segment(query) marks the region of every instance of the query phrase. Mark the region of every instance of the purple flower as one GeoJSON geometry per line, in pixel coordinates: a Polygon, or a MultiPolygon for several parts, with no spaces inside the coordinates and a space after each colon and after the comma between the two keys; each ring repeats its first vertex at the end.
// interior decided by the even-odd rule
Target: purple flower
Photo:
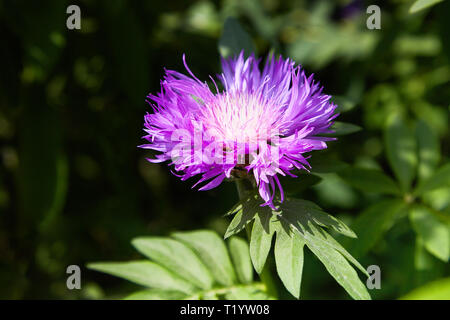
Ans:
{"type": "Polygon", "coordinates": [[[326,141],[333,140],[319,135],[331,132],[332,121],[337,115],[335,111],[336,106],[330,100],[330,96],[322,93],[322,88],[313,79],[313,75],[307,77],[300,66],[296,66],[292,60],[272,57],[267,59],[262,70],[259,69],[260,60],[253,55],[246,59],[242,51],[239,56],[229,59],[222,59],[222,74],[218,75],[218,83],[210,76],[210,86],[196,78],[188,67],[183,56],[184,64],[189,76],[167,69],[159,94],[148,96],[154,113],[145,114],[145,139],[149,142],[140,147],[159,151],[154,159],[146,159],[151,162],[169,161],[182,181],[197,175],[201,176],[196,184],[205,183],[199,190],[207,190],[218,186],[225,178],[246,176],[253,177],[265,205],[275,208],[273,202],[277,186],[280,192],[280,200],[285,199],[278,175],[297,177],[290,171],[310,168],[304,153],[327,148],[326,141]]]}

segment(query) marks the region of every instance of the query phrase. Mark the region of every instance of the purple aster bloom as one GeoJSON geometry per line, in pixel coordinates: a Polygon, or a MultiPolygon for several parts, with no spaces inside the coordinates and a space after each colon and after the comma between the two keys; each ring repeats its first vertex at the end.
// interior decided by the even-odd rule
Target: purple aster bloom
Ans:
{"type": "Polygon", "coordinates": [[[194,176],[201,176],[195,186],[200,183],[205,183],[199,190],[207,190],[216,187],[226,178],[247,176],[254,180],[265,205],[275,208],[273,202],[277,187],[280,193],[280,200],[285,199],[278,175],[288,175],[294,177],[293,170],[308,170],[310,166],[304,153],[327,148],[326,141],[334,139],[319,135],[333,132],[330,128],[333,119],[338,115],[335,111],[336,105],[330,102],[330,96],[322,93],[322,88],[313,79],[313,74],[307,77],[302,68],[289,59],[271,57],[267,59],[261,72],[259,66],[261,61],[253,55],[245,59],[242,51],[239,56],[228,59],[222,59],[222,74],[218,75],[218,83],[210,76],[212,89],[208,84],[197,79],[188,67],[183,54],[184,64],[189,76],[168,69],[161,84],[161,92],[156,95],[149,94],[148,98],[154,112],[145,115],[145,139],[149,142],[140,147],[155,150],[159,152],[154,159],[146,159],[151,162],[159,162],[170,161],[169,165],[173,165],[175,172],[183,181],[194,176]]]}

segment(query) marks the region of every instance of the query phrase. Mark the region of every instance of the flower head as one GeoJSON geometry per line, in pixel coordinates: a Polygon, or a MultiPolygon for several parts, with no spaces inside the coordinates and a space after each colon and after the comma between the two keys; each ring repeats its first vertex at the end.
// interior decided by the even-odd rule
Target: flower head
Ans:
{"type": "Polygon", "coordinates": [[[140,147],[160,151],[150,162],[169,161],[183,181],[198,174],[201,178],[194,186],[200,183],[206,183],[200,190],[207,190],[216,187],[226,178],[247,175],[254,178],[264,205],[274,208],[273,200],[278,186],[282,202],[285,196],[277,175],[289,175],[294,177],[293,170],[310,168],[305,153],[326,148],[326,141],[333,139],[319,136],[331,132],[332,121],[337,115],[335,111],[336,106],[330,100],[330,96],[322,93],[322,88],[313,79],[313,75],[307,77],[302,68],[289,59],[268,57],[261,71],[259,67],[261,61],[253,55],[245,59],[242,51],[239,56],[229,59],[222,59],[222,72],[218,77],[218,83],[210,76],[212,89],[208,84],[197,79],[188,67],[183,56],[183,60],[189,76],[168,69],[161,84],[161,93],[147,96],[154,112],[145,115],[145,139],[149,142],[140,147]]]}

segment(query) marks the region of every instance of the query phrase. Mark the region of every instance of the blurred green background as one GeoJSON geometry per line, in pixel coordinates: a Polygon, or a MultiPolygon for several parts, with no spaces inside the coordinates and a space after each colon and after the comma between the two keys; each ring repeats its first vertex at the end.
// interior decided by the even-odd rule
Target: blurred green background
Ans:
{"type": "MultiPolygon", "coordinates": [[[[416,13],[409,13],[412,0],[370,1],[285,1],[277,0],[123,1],[0,0],[0,175],[0,299],[89,299],[118,297],[134,288],[121,280],[85,269],[84,265],[91,261],[127,260],[138,257],[129,243],[132,237],[144,235],[167,235],[170,231],[210,228],[223,234],[228,221],[222,216],[238,199],[234,184],[226,183],[208,193],[191,190],[192,181],[182,182],[170,172],[165,164],[149,164],[144,159],[152,154],[136,147],[141,144],[143,116],[150,109],[144,100],[148,93],[157,92],[165,68],[183,71],[182,56],[185,52],[190,69],[201,79],[220,72],[218,44],[226,17],[236,17],[253,39],[259,55],[264,56],[272,50],[294,59],[319,80],[328,94],[339,96],[344,112],[338,120],[358,124],[363,130],[330,143],[328,151],[313,153],[313,158],[333,159],[366,168],[378,168],[393,176],[387,163],[382,128],[393,113],[412,125],[418,119],[424,121],[440,140],[441,163],[449,162],[450,40],[450,0],[416,13]],[[66,289],[66,267],[72,264],[82,266],[82,291],[66,289]],[[381,8],[381,30],[367,30],[365,7],[377,3],[381,8]],[[66,8],[71,3],[81,7],[81,30],[68,30],[66,8]]],[[[382,268],[382,289],[370,291],[374,298],[395,299],[428,282],[450,276],[450,265],[421,250],[407,218],[402,218],[368,252],[359,258],[363,265],[376,264],[382,268]]],[[[349,224],[368,206],[380,200],[380,196],[357,191],[336,174],[325,174],[321,182],[302,192],[302,197],[314,201],[349,224]]],[[[306,260],[302,288],[303,299],[348,298],[311,253],[306,260]]],[[[444,188],[430,195],[430,204],[450,218],[450,189],[444,188]]]]}

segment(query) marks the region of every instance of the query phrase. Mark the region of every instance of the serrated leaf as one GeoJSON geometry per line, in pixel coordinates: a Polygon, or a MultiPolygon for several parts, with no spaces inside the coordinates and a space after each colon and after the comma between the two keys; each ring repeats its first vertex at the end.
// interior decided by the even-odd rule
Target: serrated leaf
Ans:
{"type": "Polygon", "coordinates": [[[271,210],[264,206],[264,211],[260,213],[255,217],[252,229],[250,241],[250,254],[253,265],[255,269],[258,273],[261,273],[265,264],[269,251],[270,251],[272,238],[275,231],[274,227],[269,223],[273,216],[271,210]]]}
{"type": "Polygon", "coordinates": [[[225,233],[224,238],[225,239],[242,231],[249,222],[252,221],[256,214],[261,210],[260,201],[257,197],[252,194],[246,198],[239,201],[237,205],[232,208],[226,215],[230,215],[235,214],[227,229],[225,233]]]}
{"type": "Polygon", "coordinates": [[[347,168],[338,172],[339,176],[352,186],[360,190],[367,192],[371,192],[387,194],[392,194],[396,195],[400,194],[400,190],[394,180],[387,176],[381,171],[375,169],[355,168],[347,168]]]}
{"type": "Polygon", "coordinates": [[[174,275],[164,268],[150,261],[132,261],[128,262],[105,262],[88,264],[88,268],[110,274],[150,288],[179,291],[188,294],[193,292],[197,289],[192,284],[174,275]]]}
{"type": "Polygon", "coordinates": [[[186,295],[177,291],[172,291],[152,289],[148,289],[150,290],[143,290],[135,292],[129,295],[124,298],[126,300],[179,300],[183,299],[186,295]]]}
{"type": "Polygon", "coordinates": [[[217,282],[223,285],[230,285],[236,282],[236,277],[228,252],[222,239],[215,232],[206,230],[198,230],[200,231],[180,232],[175,233],[171,236],[184,243],[194,250],[195,253],[199,256],[201,260],[208,268],[217,282]]]}
{"type": "Polygon", "coordinates": [[[295,232],[281,228],[277,232],[274,252],[277,272],[285,287],[292,295],[298,299],[300,296],[300,291],[303,266],[303,248],[305,244],[304,240],[295,232]]]}
{"type": "Polygon", "coordinates": [[[447,163],[434,172],[435,173],[427,179],[420,183],[419,184],[414,193],[420,195],[426,192],[441,188],[450,187],[450,163],[447,163]]]}
{"type": "MultiPolygon", "coordinates": [[[[285,203],[282,208],[282,214],[279,216],[284,219],[285,223],[288,222],[293,228],[297,229],[306,230],[310,230],[307,226],[311,223],[315,225],[324,226],[317,222],[317,220],[312,217],[312,215],[308,214],[303,211],[301,206],[297,207],[293,205],[289,205],[285,203]]],[[[331,246],[345,257],[360,270],[366,275],[368,275],[367,272],[353,256],[349,253],[332,237],[324,230],[320,228],[323,239],[331,246]]],[[[352,233],[354,232],[349,229],[352,233]]]]}
{"type": "Polygon", "coordinates": [[[138,251],[166,268],[178,276],[200,288],[205,289],[211,288],[213,283],[213,278],[209,271],[192,250],[181,242],[166,238],[158,237],[140,237],[132,240],[132,244],[138,251]]]}
{"type": "Polygon", "coordinates": [[[222,57],[226,58],[234,55],[238,55],[243,49],[245,55],[248,56],[252,53],[256,53],[256,51],[251,38],[245,30],[241,26],[237,19],[230,17],[225,20],[222,36],[219,41],[218,48],[220,53],[222,57]]]}
{"type": "Polygon", "coordinates": [[[356,272],[347,260],[351,261],[362,271],[367,274],[363,267],[340,245],[328,233],[322,229],[318,228],[316,223],[307,215],[291,206],[287,210],[285,204],[279,207],[281,211],[278,215],[282,225],[285,229],[290,227],[294,228],[303,239],[308,247],[319,259],[325,266],[329,272],[344,289],[355,299],[371,299],[365,286],[358,277],[356,272]]]}
{"type": "Polygon", "coordinates": [[[385,141],[387,157],[391,167],[393,169],[394,173],[399,181],[403,191],[408,191],[415,176],[415,172],[417,164],[416,143],[414,135],[407,125],[399,118],[397,117],[391,119],[385,130],[385,141]]]}
{"type": "Polygon", "coordinates": [[[404,203],[399,199],[390,199],[376,203],[365,210],[356,218],[352,225],[352,229],[357,233],[359,239],[351,241],[350,251],[357,257],[361,257],[373,247],[377,243],[384,233],[388,231],[393,224],[397,216],[404,207],[404,203]]]}
{"type": "Polygon", "coordinates": [[[324,241],[320,233],[314,225],[310,223],[309,228],[311,229],[311,233],[305,233],[305,241],[308,247],[324,265],[328,271],[336,280],[349,294],[352,298],[359,300],[367,300],[371,299],[366,287],[361,281],[353,267],[349,263],[346,258],[345,258],[326,241],[324,241]]]}
{"type": "Polygon", "coordinates": [[[333,133],[325,134],[327,136],[339,136],[351,134],[362,130],[363,129],[359,126],[354,124],[337,121],[335,121],[333,125],[329,128],[335,131],[333,133]]]}
{"type": "Polygon", "coordinates": [[[239,237],[233,236],[235,237],[231,237],[228,243],[230,253],[232,261],[234,265],[238,280],[242,283],[247,284],[253,282],[253,269],[249,250],[249,246],[245,240],[239,237]]]}
{"type": "Polygon", "coordinates": [[[314,203],[310,201],[298,199],[293,199],[291,198],[282,205],[282,209],[285,211],[288,210],[297,211],[301,212],[304,220],[310,220],[319,225],[323,227],[327,227],[331,228],[337,232],[351,238],[356,238],[356,234],[346,225],[338,219],[326,213],[318,206],[314,203]]]}
{"type": "Polygon", "coordinates": [[[415,13],[419,11],[423,10],[436,4],[443,1],[444,0],[416,0],[412,6],[410,8],[409,12],[411,13],[415,13]]]}
{"type": "Polygon", "coordinates": [[[418,176],[419,182],[425,179],[430,177],[435,170],[439,162],[440,158],[440,149],[439,138],[435,132],[422,120],[418,120],[416,127],[415,133],[417,141],[418,153],[419,160],[418,165],[418,176]]]}
{"type": "Polygon", "coordinates": [[[413,227],[417,234],[421,239],[426,249],[432,254],[443,261],[448,262],[450,254],[450,226],[447,224],[441,221],[427,208],[423,206],[418,206],[411,209],[409,217],[412,223],[413,227]]]}

